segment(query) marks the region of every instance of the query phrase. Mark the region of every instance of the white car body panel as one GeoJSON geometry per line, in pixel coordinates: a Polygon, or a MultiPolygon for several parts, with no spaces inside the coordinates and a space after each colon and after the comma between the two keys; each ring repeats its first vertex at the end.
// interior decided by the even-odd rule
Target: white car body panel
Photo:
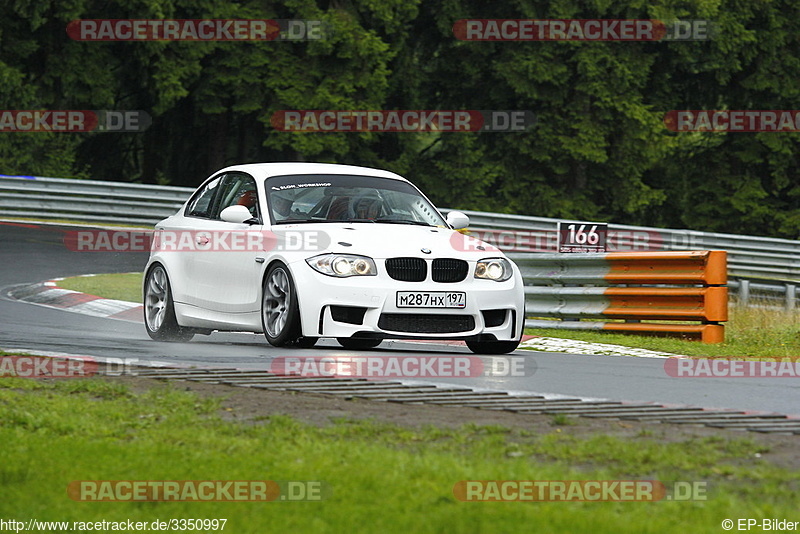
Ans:
{"type": "Polygon", "coordinates": [[[456,245],[464,238],[451,228],[363,222],[336,222],[270,225],[264,181],[271,176],[337,174],[389,178],[408,182],[403,178],[388,171],[345,165],[306,163],[265,163],[232,166],[213,174],[212,178],[231,171],[247,173],[256,180],[264,226],[184,216],[189,201],[174,215],[158,223],[155,228],[168,231],[210,231],[321,232],[327,237],[319,250],[181,251],[153,251],[144,273],[157,263],[164,267],[170,280],[176,318],[180,326],[210,330],[263,332],[261,317],[262,284],[267,270],[274,262],[284,262],[293,277],[297,293],[303,337],[346,337],[368,333],[385,338],[477,339],[520,340],[524,319],[524,290],[520,270],[513,264],[513,277],[503,282],[473,278],[477,260],[506,256],[490,245],[482,244],[486,250],[462,250],[456,245]],[[453,333],[425,333],[387,330],[378,326],[381,313],[421,315],[471,315],[475,321],[474,329],[453,333]],[[374,259],[378,275],[335,278],[318,272],[305,263],[308,258],[327,252],[366,256],[374,259]],[[422,309],[397,308],[396,296],[397,291],[466,292],[466,307],[461,309],[426,308],[422,309]],[[428,262],[428,280],[421,282],[405,282],[390,278],[385,267],[385,259],[400,257],[422,258],[428,262]],[[431,281],[431,261],[438,258],[464,259],[470,266],[465,280],[454,284],[431,281]],[[333,320],[330,305],[366,308],[362,325],[333,320]],[[499,326],[486,327],[481,310],[504,310],[510,311],[499,326]]]}

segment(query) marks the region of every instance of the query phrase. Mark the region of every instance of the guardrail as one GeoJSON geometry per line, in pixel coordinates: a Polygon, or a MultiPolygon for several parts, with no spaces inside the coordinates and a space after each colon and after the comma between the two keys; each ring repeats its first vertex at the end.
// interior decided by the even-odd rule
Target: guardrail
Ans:
{"type": "Polygon", "coordinates": [[[0,175],[0,216],[27,217],[141,225],[150,225],[176,212],[195,189],[190,188],[70,179],[34,177],[17,177],[0,175]]]}
{"type": "MultiPolygon", "coordinates": [[[[671,229],[609,224],[608,252],[625,251],[637,251],[724,250],[729,253],[728,263],[729,275],[736,277],[780,280],[781,284],[788,280],[800,280],[800,241],[795,240],[671,229]]],[[[557,252],[557,225],[560,219],[465,211],[470,218],[470,228],[474,236],[494,244],[506,252],[557,252]]],[[[568,221],[580,224],[591,224],[584,221],[568,221]]]]}
{"type": "MultiPolygon", "coordinates": [[[[728,252],[729,287],[737,305],[747,306],[755,304],[773,307],[781,307],[788,311],[797,310],[800,280],[800,241],[783,239],[671,229],[661,229],[627,225],[609,224],[608,251],[663,251],[698,250],[724,250],[728,252]]],[[[471,235],[496,245],[508,254],[516,253],[517,260],[537,256],[541,253],[556,253],[558,240],[557,229],[558,219],[468,211],[464,211],[470,218],[471,235]]],[[[569,221],[571,223],[588,224],[582,221],[569,221]]]]}
{"type": "Polygon", "coordinates": [[[798,290],[797,292],[798,281],[763,280],[758,278],[748,279],[741,278],[737,280],[729,280],[728,287],[733,290],[730,295],[735,297],[735,304],[742,306],[759,306],[773,308],[783,308],[786,312],[791,312],[797,309],[798,290]]]}
{"type": "Polygon", "coordinates": [[[588,254],[541,254],[533,258],[512,256],[522,270],[526,285],[526,316],[558,318],[562,321],[526,319],[526,328],[589,329],[636,333],[651,333],[699,338],[706,343],[724,342],[724,323],[728,318],[728,305],[726,251],[693,251],[689,252],[660,252],[588,254]],[[654,323],[640,321],[700,321],[701,324],[654,323]],[[621,319],[629,322],[580,321],[586,319],[621,319]],[[572,287],[551,287],[555,283],[572,287]],[[573,287],[589,283],[590,287],[573,287]],[[663,287],[667,285],[685,287],[663,287]]]}
{"type": "MultiPolygon", "coordinates": [[[[121,224],[150,225],[176,212],[192,192],[193,188],[54,178],[0,175],[0,216],[45,218],[121,224]]],[[[784,308],[796,308],[797,286],[800,282],[800,241],[739,235],[609,224],[609,251],[728,250],[728,271],[731,289],[736,290],[739,303],[746,304],[761,294],[777,304],[781,296],[784,308]]],[[[558,219],[467,211],[471,221],[470,228],[474,235],[498,246],[507,253],[534,254],[556,251],[558,219]]]]}

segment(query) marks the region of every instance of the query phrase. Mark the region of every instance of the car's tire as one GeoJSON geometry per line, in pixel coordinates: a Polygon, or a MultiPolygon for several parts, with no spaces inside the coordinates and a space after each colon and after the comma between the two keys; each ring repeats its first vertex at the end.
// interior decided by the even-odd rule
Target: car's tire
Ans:
{"type": "Polygon", "coordinates": [[[366,350],[377,347],[382,341],[382,339],[372,338],[336,338],[338,343],[348,350],[366,350]]]}
{"type": "Polygon", "coordinates": [[[302,339],[308,339],[301,337],[301,326],[299,308],[295,286],[289,269],[283,263],[275,263],[268,270],[263,282],[261,312],[262,325],[266,339],[273,346],[280,347],[293,344],[302,339]]]}
{"type": "Polygon", "coordinates": [[[473,352],[479,354],[504,354],[512,352],[518,347],[520,340],[514,341],[466,341],[468,348],[473,352]]]}
{"type": "Polygon", "coordinates": [[[155,264],[148,273],[144,285],[143,298],[144,320],[147,333],[154,340],[172,342],[185,342],[191,340],[195,332],[191,329],[182,327],[178,324],[175,314],[174,306],[169,279],[165,270],[160,264],[155,264]]]}

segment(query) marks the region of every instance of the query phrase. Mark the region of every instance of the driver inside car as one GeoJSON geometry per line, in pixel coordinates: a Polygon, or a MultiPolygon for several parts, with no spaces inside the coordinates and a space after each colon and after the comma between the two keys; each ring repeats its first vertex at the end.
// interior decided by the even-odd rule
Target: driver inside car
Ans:
{"type": "Polygon", "coordinates": [[[355,217],[359,219],[368,219],[373,220],[381,217],[384,209],[384,203],[382,199],[374,195],[357,198],[354,203],[354,207],[355,217]]]}
{"type": "Polygon", "coordinates": [[[353,218],[350,209],[351,198],[348,196],[341,196],[343,197],[338,197],[331,201],[326,218],[328,221],[341,221],[353,218]]]}
{"type": "Polygon", "coordinates": [[[250,190],[242,193],[239,197],[237,203],[239,205],[245,206],[250,212],[253,217],[257,217],[257,190],[250,190]]]}
{"type": "Polygon", "coordinates": [[[290,198],[276,194],[271,194],[270,201],[272,204],[272,211],[277,221],[287,220],[293,216],[292,208],[293,202],[290,198]]]}

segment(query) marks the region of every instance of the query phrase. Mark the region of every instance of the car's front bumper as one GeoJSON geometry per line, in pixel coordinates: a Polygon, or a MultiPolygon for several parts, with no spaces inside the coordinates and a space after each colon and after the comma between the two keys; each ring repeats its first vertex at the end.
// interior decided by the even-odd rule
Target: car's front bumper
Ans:
{"type": "Polygon", "coordinates": [[[470,274],[464,281],[456,283],[418,282],[404,282],[391,279],[384,273],[374,276],[360,276],[345,278],[336,278],[318,273],[302,261],[291,264],[295,281],[301,315],[303,335],[311,337],[353,337],[460,339],[476,339],[506,341],[520,339],[524,317],[524,291],[521,275],[516,267],[512,278],[504,282],[473,279],[474,265],[470,267],[470,274]],[[463,308],[406,308],[397,306],[396,297],[398,291],[442,292],[465,292],[467,305],[463,308]]]}

